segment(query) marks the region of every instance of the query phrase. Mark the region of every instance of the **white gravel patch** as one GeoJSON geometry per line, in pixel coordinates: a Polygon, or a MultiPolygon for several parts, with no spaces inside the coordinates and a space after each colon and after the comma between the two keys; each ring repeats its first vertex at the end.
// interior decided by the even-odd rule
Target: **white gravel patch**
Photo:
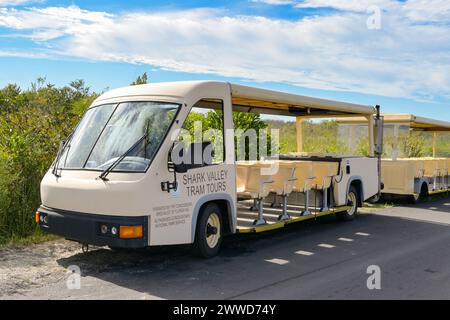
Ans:
{"type": "Polygon", "coordinates": [[[15,294],[36,287],[44,286],[50,282],[55,282],[60,280],[66,276],[66,268],[59,264],[57,260],[69,257],[81,252],[81,248],[79,244],[64,240],[55,240],[40,244],[25,246],[13,246],[0,248],[0,296],[15,294]]]}

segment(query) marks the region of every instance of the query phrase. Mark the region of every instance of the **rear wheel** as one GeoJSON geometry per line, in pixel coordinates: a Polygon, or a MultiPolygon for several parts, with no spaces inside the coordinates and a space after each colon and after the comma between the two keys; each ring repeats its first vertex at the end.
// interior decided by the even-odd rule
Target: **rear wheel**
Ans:
{"type": "Polygon", "coordinates": [[[382,198],[381,194],[378,194],[374,196],[367,201],[371,204],[375,204],[379,202],[380,202],[380,201],[382,198]]]}
{"type": "Polygon", "coordinates": [[[336,215],[339,220],[346,221],[350,221],[354,219],[357,214],[358,208],[359,198],[357,190],[354,186],[351,186],[347,197],[347,204],[350,208],[350,209],[344,212],[338,213],[336,215]]]}
{"type": "Polygon", "coordinates": [[[419,194],[415,194],[408,197],[408,202],[411,204],[417,204],[423,202],[427,199],[429,195],[428,191],[428,187],[426,183],[422,183],[421,189],[419,194]]]}
{"type": "Polygon", "coordinates": [[[218,254],[222,242],[223,232],[223,227],[221,211],[218,205],[211,203],[204,207],[199,214],[199,219],[197,225],[194,246],[194,250],[195,254],[203,258],[211,258],[218,254]]]}

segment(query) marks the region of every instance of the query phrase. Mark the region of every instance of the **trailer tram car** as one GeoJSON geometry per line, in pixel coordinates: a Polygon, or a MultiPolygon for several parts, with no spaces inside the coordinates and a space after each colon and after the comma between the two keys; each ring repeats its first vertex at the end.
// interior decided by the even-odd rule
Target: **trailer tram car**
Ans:
{"type": "MultiPolygon", "coordinates": [[[[382,181],[384,187],[382,191],[384,197],[388,198],[397,197],[407,197],[411,203],[421,202],[431,194],[448,193],[450,189],[449,171],[450,167],[450,154],[444,150],[440,150],[438,141],[443,142],[450,138],[450,123],[443,121],[406,114],[384,114],[384,155],[381,163],[382,181]]],[[[354,126],[366,126],[365,118],[341,118],[337,122],[354,126]]]]}

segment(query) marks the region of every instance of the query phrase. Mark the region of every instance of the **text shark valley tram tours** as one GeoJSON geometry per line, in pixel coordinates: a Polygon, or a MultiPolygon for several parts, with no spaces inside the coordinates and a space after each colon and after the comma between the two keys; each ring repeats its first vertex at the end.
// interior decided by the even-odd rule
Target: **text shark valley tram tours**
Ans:
{"type": "Polygon", "coordinates": [[[210,193],[223,192],[227,192],[227,180],[228,170],[220,170],[218,171],[214,171],[198,173],[191,174],[187,173],[182,175],[182,183],[187,189],[187,196],[193,196],[202,195],[210,193]]]}

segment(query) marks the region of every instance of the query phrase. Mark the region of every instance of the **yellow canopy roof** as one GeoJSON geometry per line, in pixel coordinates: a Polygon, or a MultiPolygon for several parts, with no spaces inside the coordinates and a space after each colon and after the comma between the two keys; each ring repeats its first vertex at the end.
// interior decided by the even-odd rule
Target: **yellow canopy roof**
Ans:
{"type": "MultiPolygon", "coordinates": [[[[411,128],[419,130],[435,132],[444,131],[450,131],[450,122],[441,121],[429,118],[421,117],[410,114],[383,114],[385,124],[402,124],[407,125],[411,128]]],[[[341,118],[337,121],[340,123],[346,123],[350,124],[355,123],[365,123],[366,119],[362,117],[355,117],[351,118],[341,118]]]]}
{"type": "Polygon", "coordinates": [[[263,113],[269,113],[295,116],[310,117],[318,117],[358,115],[372,115],[376,113],[376,109],[374,107],[311,97],[257,88],[233,84],[231,84],[233,108],[238,111],[253,111],[263,113]]]}

